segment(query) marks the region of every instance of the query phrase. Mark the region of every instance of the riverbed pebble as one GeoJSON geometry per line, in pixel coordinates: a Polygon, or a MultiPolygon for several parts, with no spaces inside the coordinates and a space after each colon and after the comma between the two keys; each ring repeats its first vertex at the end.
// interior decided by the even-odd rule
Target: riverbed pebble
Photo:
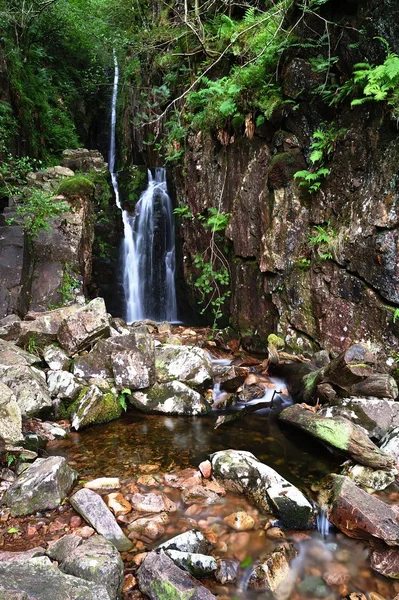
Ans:
{"type": "Polygon", "coordinates": [[[250,530],[254,528],[255,522],[253,518],[249,514],[244,511],[237,511],[239,512],[232,513],[224,518],[224,521],[228,526],[237,531],[246,531],[250,530]]]}

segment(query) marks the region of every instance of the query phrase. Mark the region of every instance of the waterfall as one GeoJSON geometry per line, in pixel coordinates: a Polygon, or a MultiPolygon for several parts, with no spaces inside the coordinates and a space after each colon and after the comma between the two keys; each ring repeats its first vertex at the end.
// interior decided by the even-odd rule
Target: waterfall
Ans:
{"type": "Polygon", "coordinates": [[[116,108],[119,78],[118,61],[114,50],[114,78],[111,117],[111,133],[109,157],[109,168],[117,206],[121,209],[124,229],[124,239],[122,247],[123,285],[125,300],[125,319],[127,323],[147,318],[159,321],[177,321],[177,310],[175,284],[175,243],[173,209],[167,189],[165,168],[156,168],[153,175],[148,169],[148,185],[146,190],[142,193],[132,215],[121,207],[117,173],[115,169],[116,137],[116,108]]]}

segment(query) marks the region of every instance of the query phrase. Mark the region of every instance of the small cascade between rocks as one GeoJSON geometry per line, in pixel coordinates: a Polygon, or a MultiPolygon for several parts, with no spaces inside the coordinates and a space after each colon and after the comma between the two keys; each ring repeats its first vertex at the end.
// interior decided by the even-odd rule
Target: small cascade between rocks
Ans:
{"type": "Polygon", "coordinates": [[[124,318],[128,324],[138,320],[147,319],[173,322],[177,322],[177,308],[175,284],[175,244],[174,223],[172,202],[167,190],[166,173],[165,168],[155,168],[153,173],[148,169],[148,185],[146,190],[142,193],[136,206],[134,214],[130,213],[122,207],[119,194],[118,175],[115,169],[116,145],[116,107],[118,94],[119,72],[117,57],[114,50],[114,75],[111,116],[111,129],[109,159],[109,169],[117,206],[121,209],[124,229],[124,237],[122,248],[123,287],[125,300],[124,318]]]}

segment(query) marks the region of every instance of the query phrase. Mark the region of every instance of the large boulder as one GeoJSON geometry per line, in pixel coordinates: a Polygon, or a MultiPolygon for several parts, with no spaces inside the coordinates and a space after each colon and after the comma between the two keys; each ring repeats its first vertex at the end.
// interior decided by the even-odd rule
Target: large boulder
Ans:
{"type": "Polygon", "coordinates": [[[199,347],[185,346],[163,345],[157,347],[155,352],[156,358],[156,378],[158,382],[165,383],[177,380],[195,388],[202,389],[212,381],[213,369],[211,359],[208,352],[199,347]]]}
{"type": "Polygon", "coordinates": [[[76,379],[72,373],[61,370],[53,371],[51,370],[47,372],[47,383],[49,392],[51,397],[55,398],[75,400],[81,391],[83,386],[76,379]]]}
{"type": "Polygon", "coordinates": [[[330,498],[331,503],[328,512],[328,520],[350,537],[371,540],[381,540],[390,546],[399,546],[399,526],[398,513],[394,508],[356,486],[347,476],[332,476],[333,483],[330,498]]]}
{"type": "Polygon", "coordinates": [[[387,432],[387,434],[382,438],[380,448],[382,450],[391,456],[394,460],[397,468],[399,465],[399,426],[387,432]]]}
{"type": "Polygon", "coordinates": [[[27,515],[39,511],[56,508],[62,503],[78,476],[77,472],[70,468],[63,457],[54,456],[44,459],[39,458],[23,472],[9,488],[3,498],[3,504],[9,507],[13,516],[27,515]]]}
{"type": "Polygon", "coordinates": [[[52,408],[52,401],[47,387],[44,373],[33,367],[26,365],[7,366],[0,368],[0,373],[1,381],[11,389],[14,394],[23,417],[28,416],[35,416],[52,408]]]}
{"type": "Polygon", "coordinates": [[[22,422],[21,411],[16,400],[14,393],[4,383],[0,382],[0,438],[2,438],[8,443],[13,444],[23,439],[22,428],[22,422]]]}
{"type": "Polygon", "coordinates": [[[71,355],[76,353],[86,348],[101,337],[107,337],[109,334],[109,320],[103,298],[96,298],[88,304],[80,308],[72,314],[63,320],[58,330],[57,338],[61,346],[71,355]]]}
{"type": "Polygon", "coordinates": [[[186,385],[178,381],[174,381],[163,384],[156,384],[148,390],[132,394],[129,400],[135,407],[147,413],[159,413],[189,415],[196,415],[208,413],[211,409],[210,405],[200,393],[190,388],[186,385]]]}
{"type": "Polygon", "coordinates": [[[117,523],[114,517],[102,498],[95,492],[89,489],[81,489],[70,498],[70,502],[74,509],[101,535],[108,540],[120,551],[127,551],[131,549],[133,544],[125,535],[117,523]]]}
{"type": "Polygon", "coordinates": [[[68,371],[71,361],[67,354],[66,354],[64,350],[55,344],[51,344],[43,348],[42,354],[44,359],[51,370],[55,371],[62,370],[68,371]]]}
{"type": "Polygon", "coordinates": [[[342,416],[362,427],[368,432],[369,436],[378,440],[382,438],[388,431],[395,427],[399,427],[399,402],[393,400],[376,398],[351,397],[347,398],[338,398],[334,399],[333,406],[323,407],[320,412],[321,415],[328,417],[342,416]]]}
{"type": "Polygon", "coordinates": [[[286,527],[293,529],[307,529],[315,527],[315,523],[312,505],[300,491],[266,464],[262,463],[250,452],[231,450],[215,452],[211,457],[213,475],[226,489],[247,495],[248,499],[265,512],[276,512],[286,527]]]}
{"type": "Polygon", "coordinates": [[[4,367],[14,366],[19,365],[26,365],[31,366],[40,361],[40,357],[33,355],[11,342],[8,342],[0,339],[0,374],[4,367]]]}
{"type": "Polygon", "coordinates": [[[73,405],[71,413],[72,427],[76,430],[88,425],[97,423],[104,423],[119,418],[123,411],[121,404],[116,394],[111,392],[103,393],[96,385],[92,385],[88,388],[83,388],[73,405]]]}
{"type": "Polygon", "coordinates": [[[138,571],[137,575],[140,591],[145,594],[152,600],[159,600],[162,598],[174,598],[177,600],[183,600],[189,598],[192,600],[212,600],[216,597],[188,573],[177,567],[172,560],[161,551],[159,554],[152,552],[145,558],[138,571]]]}
{"type": "Polygon", "coordinates": [[[361,464],[376,469],[391,469],[394,465],[392,458],[378,448],[369,438],[363,428],[353,423],[349,419],[338,416],[330,418],[307,409],[303,406],[296,404],[285,409],[280,413],[279,418],[282,422],[292,425],[309,434],[320,441],[327,444],[333,448],[348,455],[361,464]]]}
{"type": "Polygon", "coordinates": [[[74,313],[79,309],[79,305],[72,305],[45,312],[30,312],[26,315],[25,320],[18,323],[16,337],[15,335],[16,343],[22,346],[28,346],[32,339],[38,347],[44,347],[50,343],[57,340],[58,331],[63,319],[74,313]]]}
{"type": "Polygon", "coordinates": [[[111,600],[117,600],[120,596],[122,588],[123,578],[123,563],[119,553],[113,544],[102,536],[95,535],[82,543],[82,538],[75,536],[81,543],[77,544],[73,550],[65,556],[59,554],[52,549],[52,557],[58,561],[60,569],[65,573],[72,575],[105,587],[111,600]]]}
{"type": "Polygon", "coordinates": [[[65,574],[46,557],[36,557],[23,562],[17,561],[0,561],[0,597],[9,600],[15,599],[24,600],[63,600],[67,599],[72,600],[111,600],[105,587],[80,578],[65,574]]]}

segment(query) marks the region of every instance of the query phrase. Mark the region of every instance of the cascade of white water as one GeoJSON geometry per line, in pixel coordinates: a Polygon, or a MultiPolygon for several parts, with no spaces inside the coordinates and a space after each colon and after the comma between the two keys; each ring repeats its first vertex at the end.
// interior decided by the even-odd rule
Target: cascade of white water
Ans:
{"type": "Polygon", "coordinates": [[[111,117],[111,133],[109,157],[109,168],[117,206],[121,209],[124,228],[124,241],[122,247],[123,277],[123,286],[125,298],[125,318],[128,323],[147,318],[159,321],[177,321],[177,311],[175,281],[175,250],[173,208],[172,203],[167,191],[166,172],[164,168],[156,168],[154,175],[148,170],[148,187],[139,198],[134,215],[121,208],[118,179],[115,169],[116,139],[116,107],[118,91],[119,75],[118,61],[114,50],[114,78],[111,117]]]}

